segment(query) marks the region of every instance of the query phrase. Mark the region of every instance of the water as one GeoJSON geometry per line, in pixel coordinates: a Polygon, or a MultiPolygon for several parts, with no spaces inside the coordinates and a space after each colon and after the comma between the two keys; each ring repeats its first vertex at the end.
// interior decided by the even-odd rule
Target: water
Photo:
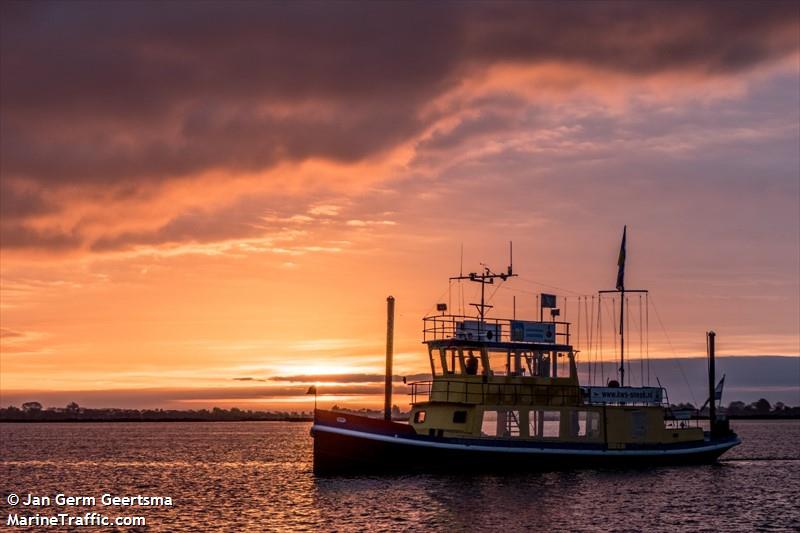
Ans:
{"type": "Polygon", "coordinates": [[[77,516],[93,510],[108,516],[144,516],[148,531],[283,531],[418,530],[464,531],[487,530],[523,531],[542,530],[567,531],[800,531],[800,421],[734,421],[732,425],[745,442],[725,455],[719,465],[622,471],[591,470],[496,476],[408,476],[317,479],[311,471],[311,441],[308,424],[267,422],[221,423],[0,424],[0,530],[5,530],[8,513],[53,515],[62,512],[77,516]],[[12,492],[19,494],[94,496],[156,495],[173,497],[173,507],[105,507],[98,502],[95,506],[25,508],[8,506],[7,497],[12,492]]]}

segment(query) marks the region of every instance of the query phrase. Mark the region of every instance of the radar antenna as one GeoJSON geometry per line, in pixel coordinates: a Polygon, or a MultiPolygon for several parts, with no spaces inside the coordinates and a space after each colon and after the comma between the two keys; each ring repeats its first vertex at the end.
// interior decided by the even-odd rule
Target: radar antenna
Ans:
{"type": "Polygon", "coordinates": [[[481,284],[481,300],[480,304],[474,303],[469,304],[477,307],[479,319],[482,325],[487,309],[491,309],[493,306],[485,303],[485,285],[494,284],[496,278],[505,281],[509,278],[518,276],[513,271],[513,243],[509,242],[509,264],[506,272],[495,273],[486,265],[482,263],[483,271],[479,273],[475,272],[471,272],[464,276],[462,272],[459,276],[448,278],[451,280],[467,280],[481,284]]]}

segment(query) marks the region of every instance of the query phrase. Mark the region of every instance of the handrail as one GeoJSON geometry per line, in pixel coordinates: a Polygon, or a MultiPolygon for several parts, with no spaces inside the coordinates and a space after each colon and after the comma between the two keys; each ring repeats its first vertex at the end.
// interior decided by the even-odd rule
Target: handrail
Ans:
{"type": "Polygon", "coordinates": [[[474,404],[533,405],[543,404],[550,405],[579,405],[582,400],[580,389],[572,385],[555,385],[527,383],[498,383],[455,380],[439,380],[435,381],[422,381],[410,383],[411,390],[409,394],[413,405],[422,401],[437,401],[474,404]]]}
{"type": "MultiPolygon", "coordinates": [[[[443,314],[441,315],[430,315],[423,318],[423,341],[453,339],[457,338],[458,324],[467,321],[487,325],[486,332],[491,336],[497,335],[496,339],[484,338],[480,340],[493,340],[503,342],[512,342],[511,323],[516,320],[504,318],[484,318],[482,323],[479,318],[472,316],[443,314]]],[[[562,321],[544,321],[540,323],[555,325],[555,341],[562,339],[565,344],[569,344],[570,336],[570,323],[562,321]]]]}
{"type": "Polygon", "coordinates": [[[666,428],[674,430],[681,429],[696,428],[701,427],[700,422],[701,418],[699,409],[674,409],[668,404],[665,409],[665,415],[664,422],[666,428]],[[676,412],[688,413],[688,416],[677,416],[676,412]]]}
{"type": "Polygon", "coordinates": [[[539,404],[564,406],[569,405],[596,406],[615,405],[632,407],[651,406],[657,405],[668,408],[666,403],[657,404],[638,401],[594,403],[589,400],[586,389],[572,385],[563,385],[528,383],[494,383],[490,382],[446,379],[413,382],[409,384],[412,405],[423,401],[437,401],[474,404],[533,405],[539,404]]]}

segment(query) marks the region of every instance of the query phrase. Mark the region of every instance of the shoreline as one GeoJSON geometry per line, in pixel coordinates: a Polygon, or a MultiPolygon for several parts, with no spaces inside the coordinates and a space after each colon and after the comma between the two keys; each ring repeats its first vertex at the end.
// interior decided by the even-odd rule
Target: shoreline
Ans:
{"type": "Polygon", "coordinates": [[[152,419],[130,418],[102,419],[98,418],[84,419],[0,419],[0,423],[24,424],[51,423],[126,423],[142,423],[155,422],[159,423],[168,422],[190,422],[194,423],[207,422],[212,422],[216,423],[221,422],[309,422],[313,421],[313,417],[287,417],[285,418],[276,418],[272,419],[256,418],[226,419],[208,419],[186,418],[174,418],[152,419]]]}
{"type": "MultiPolygon", "coordinates": [[[[82,419],[53,419],[49,420],[39,419],[0,419],[0,423],[21,424],[60,423],[146,423],[150,422],[161,423],[167,422],[194,423],[211,422],[215,423],[230,422],[313,422],[313,417],[288,417],[269,419],[244,417],[235,419],[208,419],[186,418],[174,418],[152,419],[128,418],[102,419],[98,418],[82,419]]],[[[747,420],[770,421],[800,420],[800,415],[776,416],[761,415],[751,416],[734,415],[727,418],[733,421],[747,420]]],[[[703,421],[708,418],[699,418],[703,421]]]]}

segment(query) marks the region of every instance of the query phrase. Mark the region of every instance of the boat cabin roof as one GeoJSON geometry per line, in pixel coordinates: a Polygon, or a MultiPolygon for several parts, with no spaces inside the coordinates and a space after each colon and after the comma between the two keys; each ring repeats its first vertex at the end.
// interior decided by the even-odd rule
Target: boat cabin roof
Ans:
{"type": "Polygon", "coordinates": [[[425,341],[430,348],[452,348],[457,347],[478,349],[481,348],[486,348],[491,351],[516,351],[520,350],[530,352],[568,352],[572,351],[572,346],[567,344],[533,342],[511,341],[493,341],[473,339],[467,339],[452,338],[448,339],[438,339],[425,341]]]}

